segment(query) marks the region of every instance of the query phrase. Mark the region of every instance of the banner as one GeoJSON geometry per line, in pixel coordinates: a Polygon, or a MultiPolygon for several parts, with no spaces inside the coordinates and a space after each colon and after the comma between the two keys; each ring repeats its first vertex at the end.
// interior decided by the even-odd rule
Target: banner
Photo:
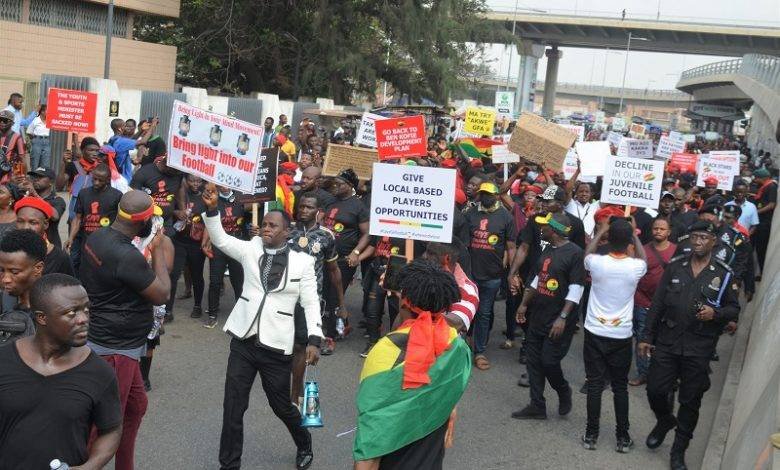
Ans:
{"type": "Polygon", "coordinates": [[[377,149],[381,160],[425,156],[427,151],[426,129],[424,117],[420,115],[406,117],[377,120],[375,124],[377,149]]]}
{"type": "Polygon", "coordinates": [[[515,92],[505,91],[496,91],[495,98],[495,106],[497,113],[501,115],[505,115],[511,117],[513,110],[515,98],[515,92]]]}
{"type": "Polygon", "coordinates": [[[464,131],[467,133],[479,136],[485,135],[489,136],[493,135],[496,113],[494,110],[486,109],[475,107],[470,107],[466,109],[464,131]]]}
{"type": "Polygon", "coordinates": [[[373,170],[369,234],[377,236],[384,236],[450,243],[452,238],[453,215],[455,208],[455,184],[456,170],[449,169],[379,163],[375,163],[373,170]]]}
{"type": "Polygon", "coordinates": [[[581,174],[586,177],[591,176],[602,176],[604,172],[606,161],[612,157],[608,141],[590,141],[588,142],[577,142],[575,145],[577,155],[578,154],[580,161],[581,174]]]}
{"type": "Polygon", "coordinates": [[[261,150],[257,163],[257,167],[255,175],[255,181],[253,190],[251,194],[242,194],[238,196],[238,200],[244,204],[271,201],[276,200],[276,183],[278,172],[278,163],[280,151],[280,147],[270,147],[261,150]]]}
{"type": "Polygon", "coordinates": [[[508,150],[508,145],[492,145],[491,159],[494,164],[503,163],[516,163],[520,161],[520,158],[518,154],[512,152],[508,150]]]}
{"type": "Polygon", "coordinates": [[[548,168],[554,169],[561,168],[566,155],[576,139],[575,135],[568,130],[537,115],[527,113],[523,113],[518,120],[509,142],[509,150],[532,162],[540,164],[548,168]]]}
{"type": "Polygon", "coordinates": [[[699,155],[696,186],[705,187],[704,180],[713,176],[718,179],[718,184],[717,188],[720,190],[730,191],[733,189],[734,177],[739,174],[740,166],[739,151],[712,151],[708,154],[703,154],[699,155]]]}
{"type": "Polygon", "coordinates": [[[680,168],[680,173],[696,173],[698,165],[698,154],[680,153],[674,153],[671,158],[669,162],[669,166],[675,165],[680,168]]]}
{"type": "Polygon", "coordinates": [[[658,147],[656,151],[656,156],[661,157],[665,159],[670,159],[674,153],[685,153],[686,142],[680,139],[676,140],[666,136],[662,136],[659,141],[658,147]]]}
{"type": "Polygon", "coordinates": [[[559,124],[560,126],[565,128],[577,136],[577,141],[581,142],[585,140],[585,130],[584,126],[575,125],[569,124],[559,124]]]}
{"type": "Polygon", "coordinates": [[[619,149],[620,143],[624,137],[621,133],[612,131],[611,130],[608,134],[607,140],[609,144],[619,149]]]}
{"type": "Polygon", "coordinates": [[[255,188],[257,164],[264,127],[200,109],[179,101],[174,101],[168,136],[168,166],[199,177],[219,185],[225,186],[246,194],[252,194],[255,188]]]}
{"type": "Polygon", "coordinates": [[[648,160],[632,158],[617,157],[607,160],[600,199],[601,203],[607,203],[656,209],[660,201],[660,194],[663,186],[664,162],[659,160],[648,160]]]}
{"type": "Polygon", "coordinates": [[[51,130],[81,133],[95,133],[95,128],[96,113],[98,94],[84,91],[55,88],[48,88],[46,126],[51,130]]]}
{"type": "Polygon", "coordinates": [[[653,159],[653,144],[651,140],[644,140],[629,138],[623,138],[618,148],[617,156],[631,158],[653,159]]]}
{"type": "Polygon", "coordinates": [[[378,161],[378,154],[376,150],[350,146],[346,145],[328,144],[327,151],[322,172],[322,176],[336,176],[341,171],[348,168],[352,168],[355,172],[360,180],[366,181],[371,179],[373,164],[378,161]]]}
{"type": "Polygon", "coordinates": [[[376,148],[376,138],[375,121],[378,120],[385,119],[381,115],[365,112],[362,116],[360,126],[355,141],[355,145],[361,145],[372,148],[376,148]]]}

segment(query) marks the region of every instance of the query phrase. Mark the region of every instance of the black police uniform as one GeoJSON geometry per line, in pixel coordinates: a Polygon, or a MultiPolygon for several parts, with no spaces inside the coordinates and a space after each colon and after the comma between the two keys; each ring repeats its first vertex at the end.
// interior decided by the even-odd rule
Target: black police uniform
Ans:
{"type": "Polygon", "coordinates": [[[710,383],[707,370],[709,360],[713,353],[719,336],[728,322],[737,319],[740,309],[738,298],[738,289],[733,271],[724,263],[714,258],[714,249],[709,263],[695,278],[691,268],[691,255],[681,255],[672,259],[664,272],[647,315],[645,327],[641,341],[655,345],[647,379],[647,392],[650,405],[660,424],[673,422],[673,404],[669,402],[668,397],[676,381],[680,379],[676,437],[671,453],[683,453],[687,447],[697,423],[702,396],[709,389],[710,383]],[[708,305],[716,311],[712,321],[700,321],[695,317],[701,305],[708,305]]]}
{"type": "MultiPolygon", "coordinates": [[[[728,265],[734,273],[734,278],[740,281],[744,279],[751,257],[750,246],[743,235],[732,227],[722,226],[716,235],[718,240],[713,248],[712,253],[715,258],[728,265]]],[[[675,256],[685,255],[689,255],[692,251],[690,240],[690,233],[682,234],[678,239],[675,256]]]]}

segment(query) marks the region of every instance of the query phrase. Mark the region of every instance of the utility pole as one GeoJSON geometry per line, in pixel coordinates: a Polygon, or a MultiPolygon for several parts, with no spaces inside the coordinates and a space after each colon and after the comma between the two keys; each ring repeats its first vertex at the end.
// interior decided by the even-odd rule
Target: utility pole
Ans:
{"type": "Polygon", "coordinates": [[[113,22],[114,0],[109,0],[107,16],[106,33],[105,58],[104,61],[104,79],[109,79],[110,73],[110,67],[111,45],[112,38],[113,32],[113,22]]]}

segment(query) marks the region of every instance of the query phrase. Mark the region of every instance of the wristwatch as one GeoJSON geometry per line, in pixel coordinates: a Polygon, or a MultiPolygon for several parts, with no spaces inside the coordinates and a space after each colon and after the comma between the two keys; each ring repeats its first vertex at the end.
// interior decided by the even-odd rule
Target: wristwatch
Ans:
{"type": "Polygon", "coordinates": [[[351,252],[356,255],[357,256],[358,256],[362,253],[358,250],[356,249],[351,252]]]}
{"type": "Polygon", "coordinates": [[[566,320],[569,314],[570,313],[562,312],[561,312],[559,316],[563,319],[566,320]]]}

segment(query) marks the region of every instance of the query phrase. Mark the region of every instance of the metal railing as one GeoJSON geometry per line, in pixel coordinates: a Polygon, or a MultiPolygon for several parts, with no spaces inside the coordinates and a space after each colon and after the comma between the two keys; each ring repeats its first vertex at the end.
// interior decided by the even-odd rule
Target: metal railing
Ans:
{"type": "MultiPolygon", "coordinates": [[[[579,94],[593,96],[619,96],[621,92],[621,88],[586,84],[581,84],[562,82],[557,82],[557,92],[579,94]]],[[[689,98],[688,94],[676,90],[660,89],[625,88],[624,92],[624,96],[628,98],[648,99],[653,100],[684,100],[689,98]]],[[[477,82],[487,84],[502,86],[506,86],[506,75],[491,74],[487,74],[477,78],[477,82]]],[[[545,86],[545,81],[536,81],[535,86],[535,90],[543,90],[545,86]]],[[[510,89],[517,85],[513,78],[509,83],[510,89]]]]}
{"type": "Polygon", "coordinates": [[[729,60],[708,64],[687,70],[683,72],[680,79],[680,83],[693,78],[727,74],[743,74],[761,83],[774,90],[780,91],[780,57],[758,54],[747,54],[743,58],[729,60]]]}
{"type": "Polygon", "coordinates": [[[741,68],[743,59],[739,58],[713,63],[707,64],[684,71],[681,75],[680,81],[703,76],[738,73],[741,68]]]}

